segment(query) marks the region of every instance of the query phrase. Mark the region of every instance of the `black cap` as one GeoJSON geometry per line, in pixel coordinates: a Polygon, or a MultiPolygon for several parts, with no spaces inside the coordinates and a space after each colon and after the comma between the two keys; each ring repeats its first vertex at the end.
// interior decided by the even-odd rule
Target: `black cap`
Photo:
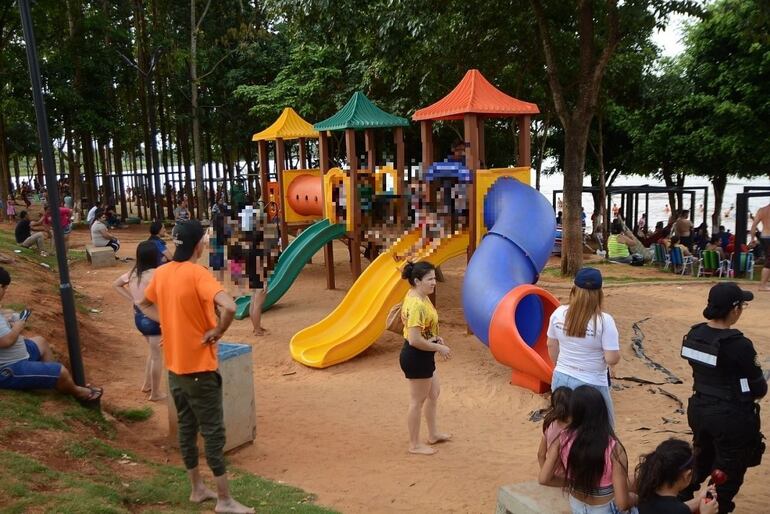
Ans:
{"type": "Polygon", "coordinates": [[[581,268],[576,275],[573,283],[578,287],[583,289],[594,290],[602,288],[602,273],[597,269],[589,267],[581,268]]]}
{"type": "Polygon", "coordinates": [[[176,223],[174,241],[176,247],[173,260],[177,262],[184,262],[189,260],[193,255],[196,246],[205,235],[205,231],[201,224],[198,220],[193,219],[182,222],[176,223]]]}
{"type": "Polygon", "coordinates": [[[723,312],[727,312],[742,303],[753,300],[754,296],[752,292],[743,290],[734,282],[725,282],[714,285],[709,292],[707,309],[705,310],[717,313],[723,312]]]}

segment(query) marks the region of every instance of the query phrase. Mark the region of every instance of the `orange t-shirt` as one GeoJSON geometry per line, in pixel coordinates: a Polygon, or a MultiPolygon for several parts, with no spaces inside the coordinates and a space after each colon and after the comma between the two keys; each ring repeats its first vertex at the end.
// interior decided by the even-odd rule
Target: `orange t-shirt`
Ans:
{"type": "Polygon", "coordinates": [[[214,298],[224,288],[203,266],[189,262],[178,262],[172,261],[156,269],[153,277],[145,291],[146,299],[157,305],[160,317],[165,362],[167,369],[177,374],[186,374],[218,370],[216,345],[202,344],[201,340],[205,332],[217,326],[217,320],[214,308],[214,298]]]}

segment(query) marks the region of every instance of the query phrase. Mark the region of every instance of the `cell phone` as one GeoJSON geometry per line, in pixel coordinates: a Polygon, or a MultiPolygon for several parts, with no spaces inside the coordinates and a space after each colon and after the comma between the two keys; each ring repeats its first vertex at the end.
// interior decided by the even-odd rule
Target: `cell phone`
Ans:
{"type": "Polygon", "coordinates": [[[24,309],[19,315],[19,319],[25,321],[30,317],[32,311],[29,309],[24,309]]]}

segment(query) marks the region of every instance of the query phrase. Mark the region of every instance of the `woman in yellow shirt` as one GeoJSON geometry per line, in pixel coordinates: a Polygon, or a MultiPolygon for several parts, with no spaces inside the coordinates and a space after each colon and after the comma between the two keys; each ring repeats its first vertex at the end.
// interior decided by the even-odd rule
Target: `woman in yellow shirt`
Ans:
{"type": "Polygon", "coordinates": [[[405,341],[400,354],[400,365],[410,385],[410,404],[408,416],[408,426],[410,438],[409,453],[429,455],[437,452],[431,445],[450,440],[450,435],[439,432],[436,426],[436,416],[437,402],[440,392],[440,385],[435,372],[434,354],[438,351],[446,360],[451,355],[451,351],[438,334],[438,313],[428,297],[434,292],[436,283],[435,267],[428,262],[406,263],[402,273],[402,278],[408,280],[411,288],[403,300],[401,314],[404,327],[404,334],[405,341]],[[427,445],[421,443],[419,436],[423,405],[429,433],[427,445]]]}

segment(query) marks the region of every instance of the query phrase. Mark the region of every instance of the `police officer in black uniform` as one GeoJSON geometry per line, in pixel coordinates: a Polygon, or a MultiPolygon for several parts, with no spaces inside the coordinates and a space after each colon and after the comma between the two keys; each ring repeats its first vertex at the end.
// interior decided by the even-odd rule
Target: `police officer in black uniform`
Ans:
{"type": "Polygon", "coordinates": [[[751,341],[738,330],[731,328],[739,319],[753,296],[751,292],[742,290],[735,282],[715,284],[710,291],[707,305],[702,314],[709,321],[695,325],[683,339],[682,357],[688,360],[693,370],[693,394],[689,400],[687,416],[693,435],[693,444],[696,454],[696,467],[691,486],[679,495],[682,500],[691,499],[702,483],[714,469],[720,469],[728,475],[726,482],[716,487],[720,514],[731,512],[736,508],[733,499],[741,486],[747,468],[759,465],[765,447],[760,429],[759,406],[756,400],[765,396],[768,390],[767,381],[759,364],[756,352],[751,341]]]}

